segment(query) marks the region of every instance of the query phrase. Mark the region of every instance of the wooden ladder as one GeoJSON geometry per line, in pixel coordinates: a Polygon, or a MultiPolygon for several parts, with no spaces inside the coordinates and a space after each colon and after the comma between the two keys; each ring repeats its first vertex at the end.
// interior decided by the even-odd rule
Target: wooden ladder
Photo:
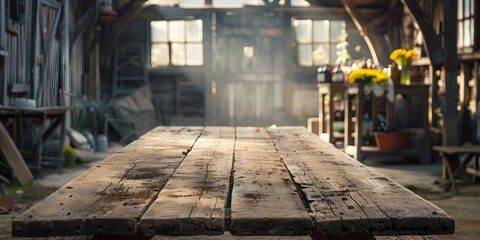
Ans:
{"type": "Polygon", "coordinates": [[[140,87],[144,85],[148,85],[148,77],[145,62],[144,54],[144,50],[141,45],[123,44],[117,46],[114,53],[114,73],[112,85],[112,98],[117,98],[126,95],[131,92],[135,89],[140,87]]]}

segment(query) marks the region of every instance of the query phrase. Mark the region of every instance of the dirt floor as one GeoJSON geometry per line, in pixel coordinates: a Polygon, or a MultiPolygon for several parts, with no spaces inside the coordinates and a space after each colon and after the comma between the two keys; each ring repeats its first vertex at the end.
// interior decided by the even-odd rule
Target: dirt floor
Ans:
{"type": "MultiPolygon", "coordinates": [[[[368,160],[364,163],[377,171],[393,179],[441,208],[452,216],[456,222],[456,233],[452,235],[438,236],[442,239],[465,240],[471,240],[480,239],[480,185],[475,186],[460,187],[461,194],[457,196],[451,192],[443,192],[441,186],[438,182],[441,176],[441,164],[437,163],[426,165],[422,165],[414,163],[397,160],[368,160]]],[[[14,203],[14,211],[5,215],[0,215],[0,239],[11,239],[11,220],[16,216],[35,204],[38,201],[44,198],[61,186],[86,170],[95,162],[82,164],[72,168],[66,168],[55,172],[35,181],[33,187],[26,189],[19,189],[9,193],[14,203]]],[[[98,157],[103,159],[103,156],[98,157]]]]}

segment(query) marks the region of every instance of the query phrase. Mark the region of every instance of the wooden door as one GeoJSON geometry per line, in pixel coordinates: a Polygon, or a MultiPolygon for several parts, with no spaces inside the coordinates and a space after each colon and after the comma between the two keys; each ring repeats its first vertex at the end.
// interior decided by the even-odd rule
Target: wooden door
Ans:
{"type": "Polygon", "coordinates": [[[260,14],[243,14],[239,16],[231,15],[218,16],[217,25],[217,36],[213,44],[214,60],[213,68],[214,78],[212,87],[214,114],[212,118],[213,124],[220,125],[245,126],[265,126],[282,123],[283,117],[283,96],[285,76],[285,50],[283,38],[284,32],[281,26],[282,20],[279,16],[260,14]]]}
{"type": "Polygon", "coordinates": [[[37,101],[37,106],[54,106],[59,105],[59,96],[60,67],[59,63],[60,53],[60,44],[59,40],[56,36],[60,22],[61,10],[62,6],[60,2],[53,0],[40,0],[37,2],[36,33],[38,41],[36,41],[35,54],[35,59],[39,59],[35,62],[34,87],[35,90],[34,95],[37,101]]]}

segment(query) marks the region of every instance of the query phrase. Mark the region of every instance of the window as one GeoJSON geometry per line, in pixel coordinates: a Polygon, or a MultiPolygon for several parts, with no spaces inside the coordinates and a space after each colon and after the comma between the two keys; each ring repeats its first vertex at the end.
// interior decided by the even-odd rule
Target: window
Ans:
{"type": "Polygon", "coordinates": [[[203,28],[203,24],[202,20],[175,20],[171,21],[151,21],[151,66],[154,67],[174,65],[175,66],[199,66],[203,64],[203,36],[202,32],[203,28]]]}
{"type": "Polygon", "coordinates": [[[337,58],[337,45],[343,41],[346,32],[345,21],[314,20],[307,19],[305,20],[301,20],[293,19],[293,24],[296,37],[297,47],[297,59],[300,66],[316,66],[324,64],[327,62],[334,62],[337,58]]]}
{"type": "Polygon", "coordinates": [[[457,46],[460,48],[464,48],[473,47],[474,43],[474,0],[458,0],[458,33],[457,46]]]}

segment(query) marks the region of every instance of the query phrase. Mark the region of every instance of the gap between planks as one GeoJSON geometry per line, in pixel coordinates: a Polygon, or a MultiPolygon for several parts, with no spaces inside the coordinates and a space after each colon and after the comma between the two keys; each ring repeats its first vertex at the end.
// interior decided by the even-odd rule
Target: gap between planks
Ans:
{"type": "Polygon", "coordinates": [[[61,188],[18,217],[13,220],[13,236],[32,237],[76,235],[88,235],[97,233],[108,234],[134,234],[137,229],[137,221],[151,204],[168,179],[185,157],[185,152],[189,151],[202,132],[203,128],[193,127],[158,127],[127,146],[118,153],[107,158],[61,188]]]}

